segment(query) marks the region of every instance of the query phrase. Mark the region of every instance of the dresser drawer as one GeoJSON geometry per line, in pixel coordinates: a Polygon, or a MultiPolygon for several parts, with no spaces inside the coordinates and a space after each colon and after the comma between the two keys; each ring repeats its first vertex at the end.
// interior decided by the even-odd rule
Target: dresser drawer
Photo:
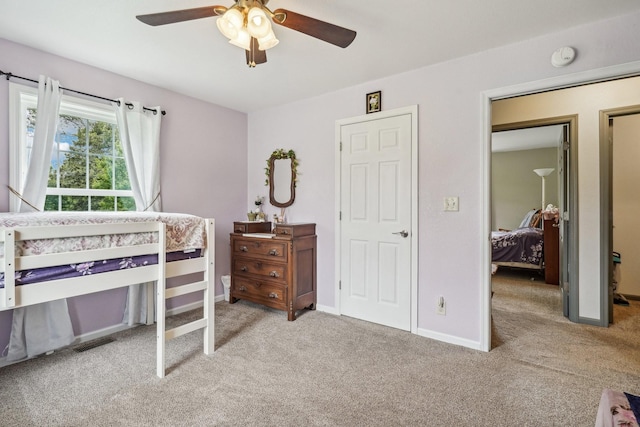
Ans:
{"type": "Polygon", "coordinates": [[[258,222],[242,221],[234,222],[234,233],[270,233],[272,228],[271,222],[258,222]]]}
{"type": "Polygon", "coordinates": [[[286,275],[287,268],[286,264],[282,264],[259,260],[248,258],[236,257],[233,261],[233,268],[232,274],[248,274],[262,276],[270,279],[268,280],[279,281],[285,283],[287,278],[286,275]]]}
{"type": "Polygon", "coordinates": [[[242,277],[235,277],[232,290],[234,298],[242,298],[272,305],[286,307],[287,295],[287,290],[286,286],[274,283],[258,280],[253,280],[242,277]]]}
{"type": "Polygon", "coordinates": [[[273,233],[278,237],[288,237],[288,238],[304,236],[311,235],[315,235],[315,224],[307,223],[300,223],[296,224],[276,224],[274,228],[273,233]]]}
{"type": "Polygon", "coordinates": [[[286,262],[287,258],[287,244],[286,242],[269,239],[259,239],[261,238],[247,239],[236,238],[232,239],[233,245],[232,250],[234,256],[261,257],[269,259],[277,259],[286,262]]]}

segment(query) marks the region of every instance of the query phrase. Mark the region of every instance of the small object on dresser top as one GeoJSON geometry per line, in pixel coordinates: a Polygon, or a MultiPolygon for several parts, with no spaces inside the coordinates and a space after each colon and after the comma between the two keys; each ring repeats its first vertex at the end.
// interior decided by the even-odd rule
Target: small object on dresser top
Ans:
{"type": "Polygon", "coordinates": [[[243,237],[248,237],[267,238],[271,238],[275,237],[275,234],[269,233],[243,233],[243,237]]]}

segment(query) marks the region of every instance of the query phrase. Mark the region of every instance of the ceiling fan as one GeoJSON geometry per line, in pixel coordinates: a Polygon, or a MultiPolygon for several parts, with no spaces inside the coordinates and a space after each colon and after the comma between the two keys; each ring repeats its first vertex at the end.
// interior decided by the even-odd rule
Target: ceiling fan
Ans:
{"type": "Polygon", "coordinates": [[[251,68],[266,61],[266,50],[279,44],[271,27],[271,22],[297,31],[340,47],[345,48],[350,45],[355,38],[356,32],[342,27],[284,9],[277,9],[273,12],[266,7],[269,0],[235,0],[235,4],[229,7],[219,5],[141,15],[135,16],[139,21],[152,26],[156,26],[216,16],[218,29],[228,38],[230,43],[244,49],[247,63],[251,68]]]}

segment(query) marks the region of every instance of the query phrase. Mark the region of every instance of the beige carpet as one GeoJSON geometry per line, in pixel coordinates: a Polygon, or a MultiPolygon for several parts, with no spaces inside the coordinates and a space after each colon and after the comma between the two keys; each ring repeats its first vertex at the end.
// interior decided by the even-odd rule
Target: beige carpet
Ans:
{"type": "MultiPolygon", "coordinates": [[[[164,379],[155,378],[155,329],[144,326],[116,335],[114,342],[79,354],[70,349],[0,369],[0,426],[60,425],[69,426],[155,425],[283,426],[306,425],[331,426],[429,426],[452,425],[489,426],[593,426],[602,388],[612,388],[640,394],[640,310],[633,301],[633,307],[616,307],[616,324],[607,329],[573,324],[561,316],[557,287],[499,273],[494,284],[494,349],[488,353],[458,347],[381,326],[319,312],[305,312],[294,322],[286,322],[286,314],[244,302],[217,304],[216,354],[208,358],[202,354],[200,333],[191,334],[168,343],[168,376],[164,379]]],[[[185,321],[193,314],[185,314],[174,320],[185,321]]]]}

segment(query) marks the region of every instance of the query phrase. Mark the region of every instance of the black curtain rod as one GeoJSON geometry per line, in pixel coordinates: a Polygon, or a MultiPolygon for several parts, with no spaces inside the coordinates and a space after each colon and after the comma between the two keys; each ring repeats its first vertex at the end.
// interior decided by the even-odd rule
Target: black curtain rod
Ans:
{"type": "MultiPolygon", "coordinates": [[[[107,101],[115,103],[119,105],[122,103],[118,100],[115,100],[83,92],[67,88],[61,87],[62,90],[66,91],[107,101]]],[[[6,80],[10,80],[11,78],[15,78],[31,82],[38,84],[40,82],[33,79],[27,78],[9,73],[4,72],[0,69],[0,76],[6,76],[6,80]]],[[[154,112],[152,113],[157,114],[156,110],[142,106],[144,110],[154,112]]],[[[133,103],[125,103],[129,108],[133,107],[133,103]]],[[[162,110],[161,113],[162,115],[166,115],[166,111],[162,110]]]]}

